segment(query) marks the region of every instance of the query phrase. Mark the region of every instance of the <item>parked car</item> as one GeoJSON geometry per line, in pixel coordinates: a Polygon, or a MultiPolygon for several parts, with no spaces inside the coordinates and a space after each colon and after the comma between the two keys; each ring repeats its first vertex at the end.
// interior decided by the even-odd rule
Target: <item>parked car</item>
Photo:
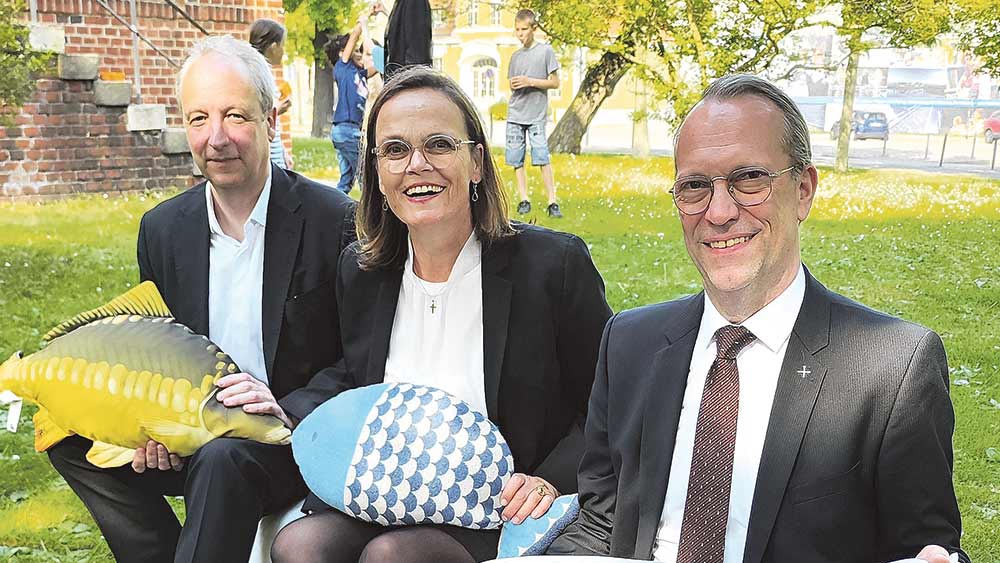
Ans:
{"type": "MultiPolygon", "coordinates": [[[[873,139],[888,140],[889,130],[888,121],[884,113],[876,112],[854,111],[851,129],[856,140],[873,139]]],[[[831,139],[835,139],[839,137],[840,129],[840,121],[838,120],[832,126],[830,132],[831,139]]],[[[1000,134],[1000,127],[996,130],[1000,134]]]]}
{"type": "Polygon", "coordinates": [[[988,118],[984,120],[984,135],[986,143],[992,143],[1000,140],[1000,110],[999,110],[992,113],[988,118]]]}

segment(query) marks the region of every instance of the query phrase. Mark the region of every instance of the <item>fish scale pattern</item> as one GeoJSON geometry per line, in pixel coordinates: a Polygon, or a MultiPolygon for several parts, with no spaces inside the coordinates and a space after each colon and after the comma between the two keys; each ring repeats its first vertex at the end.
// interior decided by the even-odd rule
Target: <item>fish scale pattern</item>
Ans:
{"type": "Polygon", "coordinates": [[[347,512],[360,519],[388,526],[427,523],[449,524],[472,529],[492,529],[501,526],[499,496],[503,486],[513,473],[513,461],[509,448],[501,435],[483,414],[469,408],[467,404],[440,390],[419,385],[400,384],[390,386],[370,410],[358,438],[345,480],[344,503],[347,512]]]}
{"type": "Polygon", "coordinates": [[[532,518],[527,518],[518,525],[511,521],[504,524],[500,536],[497,559],[542,555],[561,532],[572,522],[577,518],[580,510],[577,493],[561,496],[554,500],[548,511],[538,519],[532,518]]]}

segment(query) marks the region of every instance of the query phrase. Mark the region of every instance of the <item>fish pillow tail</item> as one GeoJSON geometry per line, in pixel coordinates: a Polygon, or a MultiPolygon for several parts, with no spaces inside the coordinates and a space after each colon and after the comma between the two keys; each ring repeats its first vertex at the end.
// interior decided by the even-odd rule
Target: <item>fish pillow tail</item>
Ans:
{"type": "Polygon", "coordinates": [[[291,444],[291,431],[285,426],[271,428],[258,440],[265,444],[286,445],[291,444]]]}
{"type": "Polygon", "coordinates": [[[47,410],[43,409],[39,409],[34,416],[33,419],[35,430],[35,449],[39,452],[44,452],[61,441],[65,438],[74,434],[62,429],[52,420],[47,410]]]}

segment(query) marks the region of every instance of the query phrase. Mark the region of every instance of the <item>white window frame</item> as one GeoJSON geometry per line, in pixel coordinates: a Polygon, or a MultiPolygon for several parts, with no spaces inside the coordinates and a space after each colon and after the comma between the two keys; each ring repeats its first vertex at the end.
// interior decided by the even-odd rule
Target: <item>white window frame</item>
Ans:
{"type": "Polygon", "coordinates": [[[503,3],[494,0],[491,4],[491,25],[498,26],[502,25],[503,3]]]}
{"type": "Polygon", "coordinates": [[[469,5],[468,21],[470,26],[474,26],[478,25],[479,0],[470,0],[469,5]]]}
{"type": "Polygon", "coordinates": [[[447,14],[446,9],[442,8],[434,8],[431,10],[432,18],[432,28],[437,28],[442,27],[446,24],[447,18],[447,14]]]}

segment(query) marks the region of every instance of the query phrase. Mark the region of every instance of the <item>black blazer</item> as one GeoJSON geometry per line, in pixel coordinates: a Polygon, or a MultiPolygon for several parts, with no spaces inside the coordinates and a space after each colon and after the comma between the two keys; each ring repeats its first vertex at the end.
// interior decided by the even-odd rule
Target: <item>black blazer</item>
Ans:
{"type": "MultiPolygon", "coordinates": [[[[355,239],[353,222],[354,202],[341,192],[272,165],[272,181],[265,232],[262,311],[262,325],[264,356],[272,392],[279,400],[289,392],[306,384],[313,374],[342,357],[336,304],[332,292],[340,250],[355,239]]],[[[209,241],[210,234],[205,197],[206,182],[202,182],[148,211],[141,220],[138,238],[137,254],[141,280],[155,281],[175,319],[200,334],[208,335],[209,241]]]]}
{"type": "MultiPolygon", "coordinates": [[[[960,518],[952,483],[952,434],[955,420],[949,396],[947,363],[941,339],[926,328],[879,313],[827,290],[807,272],[805,297],[786,350],[766,435],[749,523],[744,563],[835,562],[868,563],[914,557],[927,543],[936,543],[952,551],[959,551],[960,518]]],[[[704,306],[704,295],[699,295],[620,313],[608,323],[604,334],[586,429],[587,449],[579,472],[582,512],[548,550],[555,554],[604,554],[650,560],[665,498],[676,432],[692,354],[704,306]]]]}
{"type": "Polygon", "coordinates": [[[385,59],[385,78],[386,82],[395,73],[408,66],[417,65],[431,66],[432,62],[432,14],[429,0],[397,0],[389,16],[384,37],[385,59]]]}
{"type": "MultiPolygon", "coordinates": [[[[541,476],[563,492],[577,491],[576,470],[583,451],[583,429],[602,329],[611,312],[604,295],[604,284],[582,240],[575,236],[520,224],[517,234],[483,248],[482,261],[485,385],[488,416],[497,425],[510,446],[517,471],[541,476]]],[[[337,296],[345,355],[342,363],[317,375],[308,387],[293,394],[287,402],[291,413],[299,419],[328,398],[350,388],[382,382],[403,269],[363,271],[358,268],[356,244],[342,254],[337,286],[337,296]]]]}

